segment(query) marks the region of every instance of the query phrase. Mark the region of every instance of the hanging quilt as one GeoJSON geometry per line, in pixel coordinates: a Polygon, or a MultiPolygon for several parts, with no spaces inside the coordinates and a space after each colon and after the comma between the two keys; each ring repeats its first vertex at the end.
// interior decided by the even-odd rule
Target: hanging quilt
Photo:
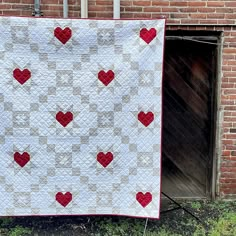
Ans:
{"type": "Polygon", "coordinates": [[[165,20],[97,20],[0,17],[0,190],[0,216],[55,215],[121,215],[139,217],[159,218],[160,206],[162,103],[162,78],[165,20]]]}

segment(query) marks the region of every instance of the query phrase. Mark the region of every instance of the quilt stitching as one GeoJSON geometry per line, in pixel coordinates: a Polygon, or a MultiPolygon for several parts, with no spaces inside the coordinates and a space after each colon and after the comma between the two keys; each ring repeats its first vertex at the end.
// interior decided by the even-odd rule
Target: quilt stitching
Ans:
{"type": "Polygon", "coordinates": [[[162,73],[165,20],[84,20],[0,17],[0,38],[0,77],[0,155],[0,216],[26,215],[69,215],[92,214],[96,215],[107,214],[159,218],[160,194],[162,87],[162,73]]]}

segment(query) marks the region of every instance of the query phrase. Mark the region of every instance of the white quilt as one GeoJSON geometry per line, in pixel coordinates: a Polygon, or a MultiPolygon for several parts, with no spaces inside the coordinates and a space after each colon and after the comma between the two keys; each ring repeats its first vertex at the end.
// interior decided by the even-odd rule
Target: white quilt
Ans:
{"type": "Polygon", "coordinates": [[[141,217],[159,218],[160,204],[161,154],[162,78],[164,36],[165,28],[165,20],[95,20],[0,17],[0,216],[38,215],[121,215],[141,217]]]}

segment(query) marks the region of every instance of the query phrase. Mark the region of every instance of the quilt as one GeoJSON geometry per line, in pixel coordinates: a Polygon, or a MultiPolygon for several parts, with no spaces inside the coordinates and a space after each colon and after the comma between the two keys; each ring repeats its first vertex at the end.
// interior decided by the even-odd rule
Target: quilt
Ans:
{"type": "Polygon", "coordinates": [[[0,216],[52,215],[120,215],[138,217],[159,218],[160,205],[162,104],[162,78],[165,19],[145,20],[122,20],[64,19],[10,17],[0,17],[0,216]]]}

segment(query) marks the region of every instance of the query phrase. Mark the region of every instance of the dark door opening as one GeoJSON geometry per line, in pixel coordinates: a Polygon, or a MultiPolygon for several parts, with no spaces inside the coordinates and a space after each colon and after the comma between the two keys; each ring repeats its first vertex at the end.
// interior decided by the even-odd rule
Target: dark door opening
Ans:
{"type": "Polygon", "coordinates": [[[217,56],[217,46],[212,44],[206,44],[188,40],[168,40],[168,36],[165,47],[164,70],[164,79],[163,84],[164,88],[163,99],[163,136],[162,169],[162,191],[173,197],[184,198],[204,198],[210,196],[211,184],[213,151],[214,121],[214,102],[216,78],[217,56]]]}

